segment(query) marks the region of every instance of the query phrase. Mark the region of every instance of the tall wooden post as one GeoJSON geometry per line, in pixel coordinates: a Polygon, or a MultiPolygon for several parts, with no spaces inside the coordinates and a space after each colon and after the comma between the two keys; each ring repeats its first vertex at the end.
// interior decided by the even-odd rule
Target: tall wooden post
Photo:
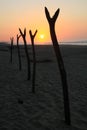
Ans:
{"type": "Polygon", "coordinates": [[[20,28],[19,29],[19,30],[24,42],[25,50],[27,60],[28,72],[28,79],[29,81],[31,77],[30,64],[30,58],[28,52],[27,44],[26,37],[26,29],[24,29],[24,33],[22,32],[20,28]]]}
{"type": "Polygon", "coordinates": [[[21,63],[21,58],[20,52],[19,41],[19,37],[20,39],[21,35],[18,36],[17,34],[17,45],[18,53],[19,65],[19,70],[21,71],[22,68],[21,63]]]}
{"type": "Polygon", "coordinates": [[[60,9],[57,10],[52,18],[51,18],[48,10],[45,6],[45,13],[47,20],[49,24],[51,38],[53,43],[54,50],[56,55],[57,60],[60,72],[61,78],[63,89],[63,94],[64,102],[64,106],[65,120],[66,124],[70,125],[71,124],[70,115],[70,108],[69,103],[68,88],[67,81],[67,77],[65,69],[64,64],[60,50],[56,35],[55,30],[55,23],[57,18],[59,14],[60,9]]]}
{"type": "Polygon", "coordinates": [[[36,70],[36,56],[35,52],[34,39],[36,35],[37,31],[37,29],[34,34],[33,36],[31,29],[30,31],[29,31],[32,45],[33,58],[33,71],[32,84],[32,92],[35,93],[35,82],[36,70]]]}
{"type": "Polygon", "coordinates": [[[12,37],[9,39],[11,40],[10,53],[10,61],[12,64],[12,56],[13,48],[13,44],[14,38],[12,37]]]}

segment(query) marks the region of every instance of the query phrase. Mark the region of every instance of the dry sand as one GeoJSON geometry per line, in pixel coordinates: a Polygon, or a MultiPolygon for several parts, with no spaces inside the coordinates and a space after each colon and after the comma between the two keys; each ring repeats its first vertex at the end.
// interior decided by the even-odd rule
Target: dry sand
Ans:
{"type": "MultiPolygon", "coordinates": [[[[67,126],[64,122],[64,115],[63,100],[62,87],[60,77],[60,75],[55,56],[52,46],[37,46],[36,49],[36,53],[38,62],[36,68],[36,95],[31,92],[32,88],[32,84],[31,80],[27,82],[27,64],[25,55],[23,47],[21,47],[22,65],[22,71],[19,71],[18,62],[18,58],[17,49],[15,48],[13,52],[13,61],[12,65],[9,61],[10,59],[10,54],[9,47],[6,45],[0,45],[0,130],[87,130],[87,46],[65,46],[67,45],[60,46],[67,74],[67,78],[69,89],[70,104],[71,112],[71,126],[67,126]]],[[[31,47],[29,47],[29,49],[31,60],[32,58],[32,54],[31,47]]],[[[31,71],[32,69],[32,62],[31,64],[31,71]]]]}

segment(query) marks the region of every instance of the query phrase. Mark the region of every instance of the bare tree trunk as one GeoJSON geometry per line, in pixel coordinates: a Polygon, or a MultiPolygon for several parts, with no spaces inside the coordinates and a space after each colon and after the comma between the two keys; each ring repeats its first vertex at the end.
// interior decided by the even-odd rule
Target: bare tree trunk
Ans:
{"type": "Polygon", "coordinates": [[[30,58],[28,52],[27,44],[26,37],[26,29],[24,29],[24,35],[22,32],[20,28],[19,29],[19,30],[24,42],[25,50],[27,60],[28,72],[28,79],[29,81],[31,77],[30,64],[30,58]]]}
{"type": "Polygon", "coordinates": [[[19,64],[19,68],[20,72],[22,68],[21,62],[21,58],[19,45],[19,37],[20,39],[21,35],[18,36],[17,34],[17,46],[18,52],[19,64]]]}
{"type": "Polygon", "coordinates": [[[32,45],[33,57],[33,71],[32,84],[32,92],[35,93],[35,83],[36,71],[36,57],[34,43],[34,39],[36,35],[37,31],[36,29],[36,31],[33,36],[31,31],[32,30],[29,31],[32,45]]]}
{"type": "Polygon", "coordinates": [[[12,64],[12,58],[13,46],[13,42],[14,38],[12,37],[9,39],[11,40],[10,53],[10,61],[12,64]]]}
{"type": "Polygon", "coordinates": [[[59,14],[60,9],[59,11],[59,9],[57,10],[52,18],[51,18],[48,10],[45,6],[45,11],[46,17],[48,21],[49,25],[51,38],[53,43],[54,50],[56,55],[57,60],[60,72],[61,78],[63,89],[63,94],[64,102],[64,106],[65,120],[66,124],[70,125],[71,124],[70,113],[69,99],[68,92],[67,77],[63,61],[59,46],[56,35],[55,30],[55,23],[57,18],[59,14]]]}

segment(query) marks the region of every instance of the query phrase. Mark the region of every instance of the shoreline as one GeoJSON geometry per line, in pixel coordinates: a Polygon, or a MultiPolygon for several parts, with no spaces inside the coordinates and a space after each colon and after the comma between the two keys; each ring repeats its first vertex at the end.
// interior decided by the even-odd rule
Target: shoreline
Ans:
{"type": "MultiPolygon", "coordinates": [[[[59,46],[87,46],[87,41],[85,42],[59,42],[59,46]]],[[[36,43],[35,46],[52,46],[52,43],[49,43],[43,44],[44,43],[40,44],[36,43]]],[[[10,43],[8,42],[0,42],[0,45],[10,45],[10,43]]],[[[23,46],[25,44],[23,43],[19,43],[20,46],[23,46]]],[[[31,43],[26,44],[31,46],[31,43]]],[[[16,43],[14,43],[14,46],[16,46],[16,43]]]]}

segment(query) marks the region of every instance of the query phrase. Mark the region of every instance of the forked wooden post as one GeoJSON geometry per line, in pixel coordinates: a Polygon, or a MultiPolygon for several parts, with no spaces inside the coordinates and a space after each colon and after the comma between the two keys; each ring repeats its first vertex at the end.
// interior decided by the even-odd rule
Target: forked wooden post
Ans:
{"type": "Polygon", "coordinates": [[[13,44],[14,38],[12,37],[9,39],[11,40],[10,53],[10,61],[12,64],[12,56],[13,48],[13,44]]]}
{"type": "Polygon", "coordinates": [[[56,35],[55,30],[55,23],[59,14],[60,9],[57,10],[52,18],[51,18],[48,10],[45,6],[45,11],[46,17],[48,21],[49,25],[51,38],[53,43],[54,50],[56,55],[57,60],[60,72],[61,78],[63,89],[63,94],[64,102],[64,106],[65,120],[66,124],[70,125],[71,124],[70,113],[69,99],[68,92],[67,77],[65,69],[64,64],[60,50],[56,35]]]}
{"type": "Polygon", "coordinates": [[[25,50],[27,60],[28,70],[28,79],[29,81],[31,77],[30,64],[30,58],[28,52],[27,44],[26,37],[26,29],[24,29],[24,33],[22,32],[20,28],[19,29],[19,30],[24,42],[25,50]]]}
{"type": "Polygon", "coordinates": [[[36,70],[36,56],[35,52],[34,39],[36,35],[37,31],[37,29],[34,34],[33,36],[31,29],[29,32],[31,40],[32,46],[33,58],[33,71],[32,84],[32,92],[35,93],[35,82],[36,70]]]}
{"type": "Polygon", "coordinates": [[[20,49],[19,44],[19,39],[21,36],[22,35],[17,35],[17,46],[18,52],[19,64],[19,70],[21,71],[22,68],[21,61],[20,49]]]}

